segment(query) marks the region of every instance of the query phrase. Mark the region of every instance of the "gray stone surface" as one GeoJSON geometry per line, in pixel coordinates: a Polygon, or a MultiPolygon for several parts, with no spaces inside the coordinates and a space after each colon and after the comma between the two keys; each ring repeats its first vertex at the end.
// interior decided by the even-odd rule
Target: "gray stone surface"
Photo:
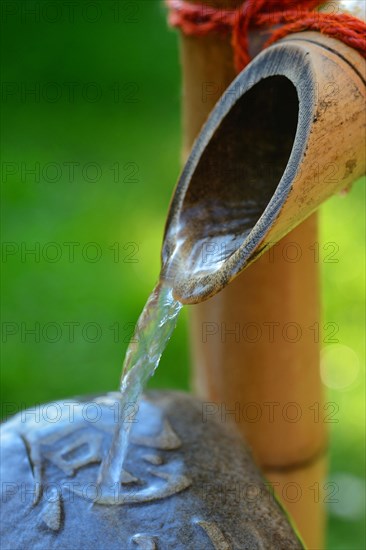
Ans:
{"type": "Polygon", "coordinates": [[[268,492],[248,452],[232,429],[219,423],[212,415],[204,415],[205,405],[191,396],[176,392],[148,392],[140,405],[137,415],[133,416],[134,406],[126,416],[133,421],[132,439],[126,461],[122,484],[115,488],[115,497],[110,505],[103,504],[96,483],[99,464],[110,443],[117,415],[117,394],[96,397],[90,402],[73,400],[45,405],[35,410],[19,414],[3,424],[1,430],[1,453],[2,521],[1,550],[89,549],[148,550],[210,550],[301,549],[301,545],[273,496],[268,492]]]}

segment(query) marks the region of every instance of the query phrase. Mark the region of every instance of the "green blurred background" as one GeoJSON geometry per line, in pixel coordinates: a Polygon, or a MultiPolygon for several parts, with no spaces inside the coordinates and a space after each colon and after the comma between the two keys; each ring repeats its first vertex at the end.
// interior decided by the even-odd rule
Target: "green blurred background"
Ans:
{"type": "MultiPolygon", "coordinates": [[[[3,414],[38,402],[117,388],[123,356],[135,322],[158,275],[163,226],[172,190],[179,174],[181,138],[178,34],[167,29],[164,6],[159,1],[112,1],[37,2],[29,1],[2,2],[2,37],[5,56],[2,65],[2,241],[2,386],[3,414]]],[[[327,549],[342,550],[365,548],[364,513],[364,350],[364,182],[359,181],[347,197],[334,197],[321,210],[320,264],[322,271],[324,321],[338,325],[337,343],[324,345],[321,371],[328,386],[328,401],[338,404],[337,423],[331,424],[331,467],[329,476],[339,489],[334,503],[329,503],[330,513],[327,549]],[[327,263],[327,243],[336,243],[336,263],[327,263]]],[[[189,355],[185,310],[151,386],[189,389],[189,355]]]]}

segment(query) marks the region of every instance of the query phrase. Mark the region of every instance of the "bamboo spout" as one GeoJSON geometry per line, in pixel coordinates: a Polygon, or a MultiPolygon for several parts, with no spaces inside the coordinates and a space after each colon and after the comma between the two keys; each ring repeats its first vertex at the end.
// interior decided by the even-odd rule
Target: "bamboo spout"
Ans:
{"type": "Polygon", "coordinates": [[[216,294],[249,265],[308,217],[330,196],[348,187],[365,172],[364,133],[365,78],[364,61],[357,52],[337,41],[312,32],[295,34],[262,52],[234,81],[221,97],[196,141],[177,186],[168,218],[163,249],[163,275],[171,278],[175,296],[184,303],[198,303],[216,294]],[[170,270],[172,264],[180,268],[170,270]]]}

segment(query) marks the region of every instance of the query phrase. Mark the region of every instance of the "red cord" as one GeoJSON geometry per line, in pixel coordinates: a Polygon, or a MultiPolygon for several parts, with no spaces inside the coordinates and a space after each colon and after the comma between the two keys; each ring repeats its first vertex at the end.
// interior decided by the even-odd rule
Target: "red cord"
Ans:
{"type": "Polygon", "coordinates": [[[366,23],[355,17],[345,14],[332,14],[322,13],[314,10],[320,5],[324,4],[324,0],[298,0],[295,5],[294,0],[244,0],[243,4],[237,9],[225,9],[196,4],[183,0],[165,0],[169,9],[169,22],[171,26],[181,28],[184,33],[188,35],[202,36],[214,32],[227,34],[231,32],[235,66],[239,73],[251,60],[249,52],[248,37],[249,29],[257,28],[268,29],[276,25],[283,25],[272,32],[270,39],[264,44],[264,48],[288,34],[309,30],[316,31],[337,39],[350,46],[366,58],[366,23]]]}

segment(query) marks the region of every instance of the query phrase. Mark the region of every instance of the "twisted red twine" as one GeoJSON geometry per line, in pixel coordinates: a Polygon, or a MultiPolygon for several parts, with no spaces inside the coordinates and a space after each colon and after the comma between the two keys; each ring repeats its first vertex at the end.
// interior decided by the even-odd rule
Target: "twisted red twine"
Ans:
{"type": "Polygon", "coordinates": [[[183,0],[166,0],[169,11],[169,22],[171,26],[181,28],[186,35],[202,36],[214,32],[225,34],[231,33],[231,39],[234,52],[234,60],[236,69],[239,73],[250,61],[248,35],[249,29],[265,29],[270,30],[272,26],[283,25],[272,32],[268,41],[264,44],[263,49],[288,34],[309,30],[319,32],[343,42],[357,51],[366,59],[366,23],[356,17],[342,13],[333,14],[314,11],[319,5],[324,4],[324,0],[298,0],[295,5],[294,0],[244,0],[243,4],[237,9],[225,9],[196,4],[183,0]]]}

